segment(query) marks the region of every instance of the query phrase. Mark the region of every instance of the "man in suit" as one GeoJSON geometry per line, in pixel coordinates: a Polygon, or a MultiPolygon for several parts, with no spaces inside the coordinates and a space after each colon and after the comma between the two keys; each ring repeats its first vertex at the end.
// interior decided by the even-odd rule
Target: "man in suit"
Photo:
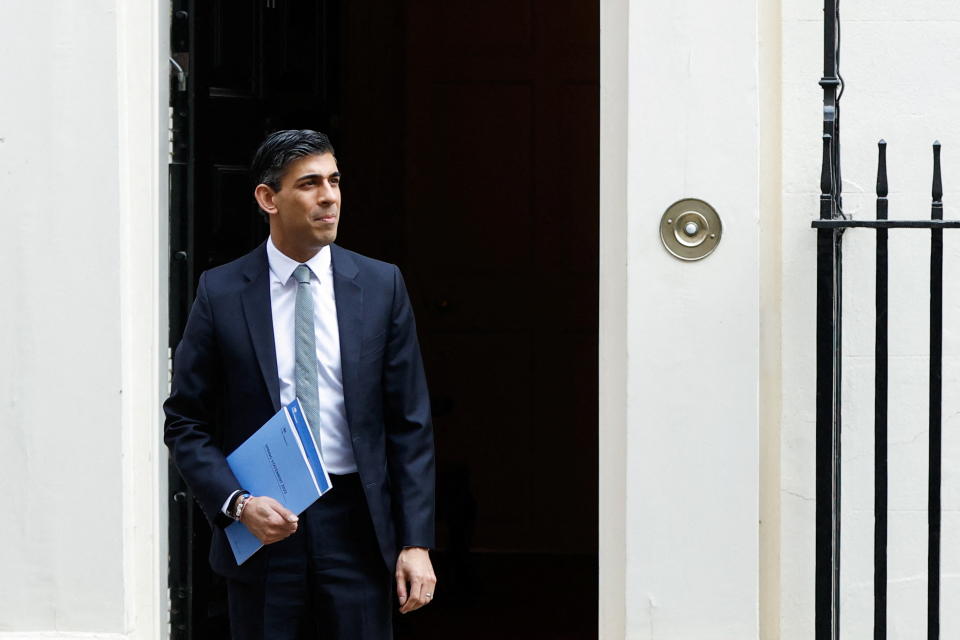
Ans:
{"type": "Polygon", "coordinates": [[[402,614],[431,602],[436,582],[428,551],[434,544],[434,454],[429,400],[413,315],[401,273],[395,266],[356,254],[334,244],[340,215],[340,175],[330,141],[321,133],[302,130],[274,132],[263,142],[254,159],[255,199],[269,221],[270,239],[247,255],[203,274],[175,360],[171,395],[165,403],[165,443],[213,528],[210,559],[213,569],[227,579],[231,630],[234,639],[330,638],[374,640],[391,637],[393,578],[402,614]],[[270,497],[249,495],[232,474],[225,457],[293,398],[300,398],[334,487],[298,517],[270,497]],[[222,529],[238,518],[267,546],[238,567],[222,529]]]}

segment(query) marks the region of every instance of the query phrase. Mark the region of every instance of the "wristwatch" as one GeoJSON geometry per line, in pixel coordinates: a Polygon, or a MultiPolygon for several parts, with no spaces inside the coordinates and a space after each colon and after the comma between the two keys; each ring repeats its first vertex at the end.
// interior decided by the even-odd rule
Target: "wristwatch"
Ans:
{"type": "Polygon", "coordinates": [[[234,520],[239,520],[242,509],[239,508],[242,503],[241,498],[249,497],[249,492],[241,491],[235,495],[227,509],[227,515],[234,520]]]}

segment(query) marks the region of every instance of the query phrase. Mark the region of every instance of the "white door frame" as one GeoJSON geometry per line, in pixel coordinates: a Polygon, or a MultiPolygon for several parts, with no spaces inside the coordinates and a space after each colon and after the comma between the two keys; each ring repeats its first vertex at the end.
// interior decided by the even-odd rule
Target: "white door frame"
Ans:
{"type": "Polygon", "coordinates": [[[759,637],[759,413],[760,319],[759,188],[760,124],[758,2],[677,0],[601,0],[599,400],[599,573],[600,637],[605,640],[662,638],[743,639],[759,637]],[[660,216],[671,203],[686,197],[704,198],[718,210],[724,225],[720,246],[705,260],[688,264],[674,259],[659,245],[660,216]]]}
{"type": "Polygon", "coordinates": [[[147,0],[140,2],[116,1],[117,15],[120,213],[123,248],[119,270],[122,283],[122,400],[124,617],[126,638],[150,640],[169,636],[167,481],[167,453],[162,441],[162,404],[168,390],[168,200],[167,196],[168,130],[169,0],[147,0]]]}

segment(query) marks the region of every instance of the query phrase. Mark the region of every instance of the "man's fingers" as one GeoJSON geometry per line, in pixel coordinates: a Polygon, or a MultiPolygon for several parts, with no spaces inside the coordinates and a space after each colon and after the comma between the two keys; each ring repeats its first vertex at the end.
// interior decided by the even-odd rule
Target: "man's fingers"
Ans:
{"type": "Polygon", "coordinates": [[[298,529],[298,517],[274,499],[267,496],[259,496],[249,499],[253,501],[244,511],[245,515],[244,521],[260,541],[264,544],[271,544],[287,538],[298,529]]]}
{"type": "Polygon", "coordinates": [[[275,512],[279,515],[284,522],[289,523],[294,523],[298,522],[298,517],[293,512],[279,504],[277,504],[275,508],[275,512]]]}
{"type": "Polygon", "coordinates": [[[405,613],[415,610],[420,607],[423,603],[422,589],[423,585],[421,578],[415,576],[411,581],[408,597],[405,604],[401,607],[400,612],[405,613]]]}
{"type": "Polygon", "coordinates": [[[431,576],[424,582],[423,593],[424,605],[431,603],[435,595],[436,583],[436,576],[431,576]]]}
{"type": "Polygon", "coordinates": [[[298,529],[298,525],[297,521],[291,522],[285,519],[275,512],[271,516],[269,522],[269,532],[274,542],[284,539],[293,534],[298,529]]]}
{"type": "MultiPolygon", "coordinates": [[[[409,609],[410,611],[418,609],[432,602],[436,585],[436,577],[432,575],[428,575],[419,582],[419,588],[417,592],[416,602],[413,602],[413,606],[409,609]]],[[[413,592],[413,587],[410,591],[413,592]]]]}
{"type": "Polygon", "coordinates": [[[274,528],[286,531],[292,531],[296,529],[298,522],[298,520],[295,515],[293,520],[292,520],[276,511],[270,513],[267,519],[268,524],[274,528]]]}
{"type": "Polygon", "coordinates": [[[273,498],[265,497],[266,504],[285,522],[294,523],[298,521],[297,515],[295,514],[273,498]]]}
{"type": "Polygon", "coordinates": [[[399,555],[396,574],[397,586],[397,591],[401,607],[399,611],[404,614],[417,609],[431,602],[436,582],[436,576],[433,570],[429,557],[425,549],[411,547],[403,550],[399,555]]]}

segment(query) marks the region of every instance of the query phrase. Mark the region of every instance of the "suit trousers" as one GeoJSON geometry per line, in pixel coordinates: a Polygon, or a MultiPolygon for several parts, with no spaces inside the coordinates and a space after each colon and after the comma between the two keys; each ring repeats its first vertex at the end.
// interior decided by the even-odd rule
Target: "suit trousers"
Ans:
{"type": "Polygon", "coordinates": [[[266,554],[266,569],[262,579],[251,584],[228,579],[229,616],[232,640],[390,640],[392,636],[392,578],[381,556],[358,473],[340,476],[331,475],[332,489],[300,515],[298,530],[286,539],[264,547],[256,553],[266,554]]]}

